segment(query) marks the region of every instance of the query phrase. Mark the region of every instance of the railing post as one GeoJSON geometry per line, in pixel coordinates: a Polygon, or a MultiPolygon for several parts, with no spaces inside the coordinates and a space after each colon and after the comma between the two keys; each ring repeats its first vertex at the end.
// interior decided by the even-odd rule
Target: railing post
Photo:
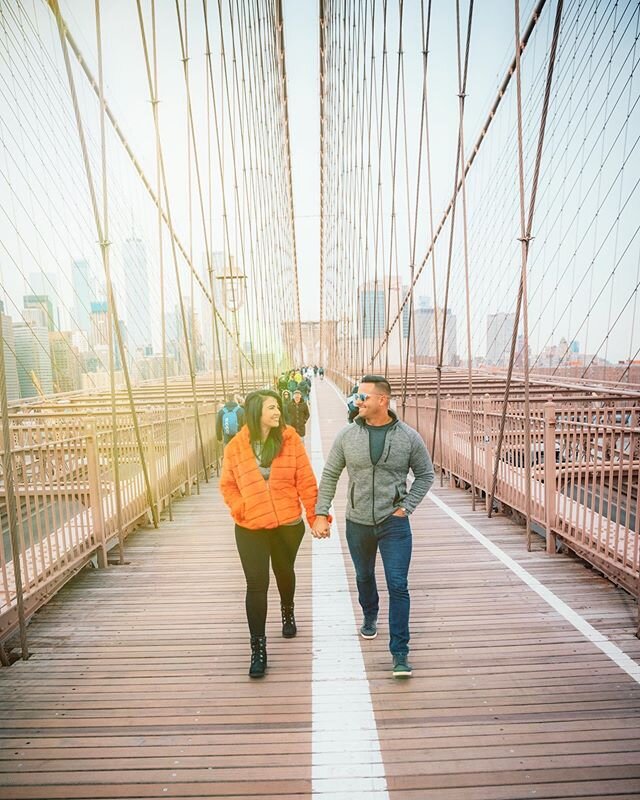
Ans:
{"type": "Polygon", "coordinates": [[[186,430],[186,418],[184,412],[181,417],[182,427],[183,450],[186,475],[186,494],[190,497],[192,488],[191,483],[191,466],[190,464],[191,456],[188,444],[186,430]]]}
{"type": "Polygon", "coordinates": [[[155,442],[155,431],[152,419],[147,426],[148,433],[147,448],[147,461],[152,500],[156,507],[158,518],[160,513],[160,498],[158,474],[157,457],[155,442]]]}
{"type": "Polygon", "coordinates": [[[105,537],[105,527],[100,476],[98,450],[97,437],[95,423],[89,424],[86,436],[87,467],[89,487],[89,498],[94,534],[97,545],[97,560],[99,568],[104,568],[108,566],[107,553],[105,537]]]}
{"type": "Polygon", "coordinates": [[[552,529],[556,526],[557,502],[556,467],[556,416],[555,405],[551,399],[545,403],[544,439],[543,443],[544,451],[544,475],[546,546],[547,553],[555,554],[556,550],[556,536],[552,529]]]}
{"type": "Polygon", "coordinates": [[[446,418],[446,432],[447,446],[449,453],[449,484],[450,488],[455,488],[454,467],[453,433],[452,416],[452,400],[451,395],[447,395],[445,400],[444,407],[446,411],[445,420],[446,418]]]}
{"type": "Polygon", "coordinates": [[[490,501],[493,459],[492,435],[490,415],[491,405],[491,398],[487,392],[483,398],[483,430],[484,452],[484,472],[485,478],[484,483],[486,512],[489,512],[489,505],[490,501]]]}

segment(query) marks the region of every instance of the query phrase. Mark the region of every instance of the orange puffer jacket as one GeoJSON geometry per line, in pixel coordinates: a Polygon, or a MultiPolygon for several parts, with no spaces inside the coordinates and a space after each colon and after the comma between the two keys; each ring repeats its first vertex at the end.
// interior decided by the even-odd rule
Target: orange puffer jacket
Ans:
{"type": "Polygon", "coordinates": [[[304,506],[309,525],[313,524],[318,491],[317,482],[302,440],[291,426],[285,426],[281,451],[272,462],[269,482],[265,481],[259,469],[250,443],[248,426],[244,426],[225,448],[220,484],[220,489],[225,503],[229,506],[233,519],[238,525],[253,530],[272,529],[299,519],[301,515],[301,500],[304,506]]]}

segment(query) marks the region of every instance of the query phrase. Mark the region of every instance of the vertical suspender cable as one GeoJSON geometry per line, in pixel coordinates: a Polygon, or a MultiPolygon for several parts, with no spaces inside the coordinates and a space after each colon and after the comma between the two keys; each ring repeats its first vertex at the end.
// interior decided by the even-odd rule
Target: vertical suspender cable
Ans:
{"type": "MultiPolygon", "coordinates": [[[[233,335],[225,323],[215,306],[215,300],[196,271],[185,247],[179,238],[172,224],[170,217],[164,210],[159,198],[154,191],[140,163],[135,156],[117,121],[113,112],[105,98],[104,105],[106,114],[117,136],[149,195],[161,214],[169,232],[173,249],[178,248],[196,281],[200,286],[206,298],[212,305],[212,312],[215,318],[223,327],[228,337],[233,340],[233,335]]],[[[99,97],[99,89],[98,84],[81,53],[63,18],[58,5],[54,6],[55,0],[46,0],[56,18],[60,18],[66,42],[71,49],[97,97],[99,97]]],[[[241,352],[241,356],[247,363],[251,363],[245,354],[241,352]]]]}
{"type": "MultiPolygon", "coordinates": [[[[427,173],[429,189],[429,204],[431,229],[433,233],[433,217],[431,201],[431,167],[429,153],[427,99],[428,52],[431,24],[431,0],[428,0],[427,21],[425,30],[424,7],[424,0],[421,0],[421,41],[423,45],[423,71],[420,128],[419,133],[418,160],[416,182],[416,193],[413,228],[411,239],[410,274],[409,323],[405,360],[405,381],[403,387],[402,401],[403,417],[405,412],[407,389],[406,385],[409,365],[409,353],[411,345],[413,349],[414,373],[414,396],[416,407],[416,415],[415,424],[418,428],[419,422],[416,328],[415,321],[415,264],[420,196],[420,185],[422,169],[422,149],[423,135],[426,129],[427,161],[427,173]]],[[[407,193],[409,189],[408,160],[405,154],[407,193]]]]}
{"type": "MultiPolygon", "coordinates": [[[[383,228],[383,224],[381,220],[382,212],[382,150],[384,105],[385,88],[387,81],[387,0],[383,0],[383,32],[380,100],[378,134],[378,156],[377,173],[378,177],[377,188],[376,217],[374,239],[374,290],[371,328],[372,343],[375,342],[375,334],[377,330],[378,308],[378,270],[380,233],[383,228]]],[[[385,334],[376,354],[372,355],[371,364],[375,372],[375,357],[379,354],[387,340],[389,332],[389,319],[385,317],[385,334]]],[[[384,239],[382,234],[382,258],[384,258],[384,239]]],[[[384,270],[383,272],[383,288],[384,286],[384,270]]]]}
{"type": "MultiPolygon", "coordinates": [[[[526,273],[529,247],[531,236],[544,139],[553,75],[561,22],[563,5],[563,0],[558,0],[551,47],[548,66],[534,169],[526,230],[522,238],[522,267],[513,328],[509,363],[507,373],[500,425],[496,447],[488,511],[488,517],[492,516],[497,480],[497,476],[501,455],[501,451],[514,362],[521,306],[523,301],[523,277],[526,273]]],[[[530,460],[530,451],[531,445],[530,440],[525,442],[525,463],[530,460]]],[[[530,494],[530,481],[525,490],[526,494],[530,494]]],[[[524,345],[527,356],[528,341],[524,345]]],[[[516,49],[520,49],[522,45],[518,44],[516,49]]]]}
{"type": "MultiPolygon", "coordinates": [[[[395,106],[393,139],[391,157],[391,212],[389,246],[389,258],[388,289],[385,313],[387,344],[385,352],[385,367],[384,374],[388,379],[389,363],[389,332],[388,327],[390,315],[392,288],[392,271],[395,252],[396,272],[396,287],[398,287],[397,252],[396,196],[397,151],[399,115],[401,71],[403,52],[403,0],[399,0],[398,56],[397,63],[395,106]]],[[[398,326],[400,353],[402,342],[402,326],[398,326]]]]}
{"type": "Polygon", "coordinates": [[[2,469],[8,526],[11,544],[18,619],[22,659],[26,661],[29,657],[27,638],[19,544],[18,545],[17,508],[14,480],[12,443],[8,409],[6,379],[4,355],[4,331],[0,319],[0,409],[2,421],[0,446],[2,450],[2,469]]]}
{"type": "MultiPolygon", "coordinates": [[[[225,190],[224,173],[221,165],[221,177],[223,201],[223,214],[226,256],[223,263],[223,274],[220,278],[223,288],[223,301],[225,305],[225,311],[229,311],[226,301],[227,297],[227,279],[229,283],[229,293],[231,297],[231,311],[233,324],[237,339],[237,349],[241,350],[238,316],[239,303],[236,298],[236,278],[234,274],[232,258],[232,249],[235,253],[236,260],[245,270],[244,238],[240,237],[241,254],[239,260],[237,250],[237,218],[239,206],[234,127],[235,121],[229,98],[226,64],[226,52],[223,14],[221,0],[217,0],[220,36],[221,89],[222,163],[224,163],[224,152],[225,110],[228,110],[229,140],[231,151],[235,197],[235,208],[236,236],[234,240],[236,248],[232,248],[228,217],[225,190]],[[228,263],[229,277],[225,277],[228,263]]],[[[241,394],[246,394],[244,369],[238,352],[238,374],[241,394]]],[[[211,82],[212,98],[214,90],[212,77],[211,82]]],[[[253,353],[251,353],[251,359],[253,363],[253,353]]],[[[254,372],[256,366],[252,364],[254,372]]],[[[249,336],[250,342],[253,337],[249,336]]]]}
{"type": "MultiPolygon", "coordinates": [[[[103,251],[103,265],[105,272],[108,305],[113,321],[128,394],[137,445],[142,468],[148,504],[151,512],[154,527],[158,527],[158,520],[157,511],[153,496],[133,395],[128,366],[126,358],[126,352],[119,324],[113,288],[110,278],[108,262],[104,260],[104,247],[103,251]]],[[[94,217],[99,242],[104,242],[103,233],[84,131],[69,55],[65,33],[65,26],[59,9],[58,0],[47,0],[56,18],[74,110],[94,217]]]]}
{"type": "MultiPolygon", "coordinates": [[[[226,276],[227,261],[229,265],[230,275],[232,275],[231,256],[231,243],[228,222],[227,204],[224,183],[224,168],[223,143],[221,139],[224,129],[219,120],[211,55],[211,40],[209,30],[209,20],[207,4],[207,0],[203,0],[203,14],[209,84],[211,95],[211,105],[213,112],[214,128],[216,136],[216,149],[218,160],[218,167],[222,183],[221,192],[224,244],[223,277],[226,276]]],[[[238,354],[239,375],[242,390],[244,388],[244,374],[242,366],[243,351],[240,342],[237,315],[234,310],[233,314],[235,338],[235,343],[238,354]]],[[[207,263],[212,291],[214,282],[213,269],[210,253],[207,253],[207,263]]],[[[234,278],[230,277],[231,282],[232,302],[235,309],[235,295],[234,278]]],[[[221,29],[223,24],[221,9],[219,4],[219,13],[221,29]]],[[[252,359],[246,361],[253,367],[252,359]]],[[[220,113],[224,114],[224,102],[220,113]]],[[[233,156],[235,166],[235,152],[233,156]]]]}
{"type": "MultiPolygon", "coordinates": [[[[464,168],[467,174],[473,164],[482,144],[486,137],[489,129],[507,89],[515,70],[515,58],[509,66],[501,84],[489,114],[474,145],[464,168]]],[[[454,188],[454,194],[443,214],[437,229],[432,236],[429,246],[420,266],[414,277],[414,284],[408,288],[413,289],[423,270],[435,246],[436,242],[446,223],[449,216],[453,210],[455,197],[461,188],[460,180],[454,188]]],[[[530,19],[522,37],[521,46],[521,52],[526,47],[539,20],[547,0],[538,0],[531,14],[530,19]]],[[[406,302],[406,297],[390,327],[390,331],[396,325],[402,313],[406,302]]],[[[380,345],[377,352],[373,355],[372,362],[386,343],[386,338],[380,345]]]]}
{"type": "MultiPolygon", "coordinates": [[[[468,392],[469,410],[470,464],[470,470],[472,501],[472,510],[475,510],[476,495],[475,482],[475,442],[474,405],[472,371],[471,327],[469,276],[468,239],[466,192],[466,177],[464,168],[461,175],[461,189],[463,220],[463,237],[467,338],[468,392]]],[[[459,89],[460,139],[460,160],[463,161],[465,149],[464,144],[464,115],[466,80],[466,74],[468,66],[468,54],[470,37],[467,36],[467,50],[465,56],[464,68],[465,72],[463,77],[462,70],[460,44],[459,0],[456,0],[457,34],[457,58],[459,89]]],[[[473,4],[473,0],[471,0],[469,8],[468,31],[471,27],[473,4]]]]}
{"type": "MultiPolygon", "coordinates": [[[[191,136],[196,132],[192,130],[193,121],[190,113],[186,113],[187,172],[187,207],[188,229],[188,247],[190,260],[193,264],[193,219],[192,186],[192,155],[191,136]]],[[[195,321],[194,274],[191,270],[189,276],[190,281],[189,294],[190,304],[187,329],[189,337],[194,374],[197,369],[197,346],[195,321]]],[[[187,7],[186,0],[183,0],[184,14],[184,43],[182,61],[186,86],[190,87],[189,74],[189,52],[187,7]]],[[[194,412],[194,434],[197,450],[200,444],[198,437],[198,418],[194,412]]],[[[200,475],[197,469],[195,475],[196,494],[200,494],[200,475]]],[[[206,232],[206,222],[203,214],[203,224],[206,232]]],[[[198,405],[196,396],[194,394],[194,405],[198,405]]]]}
{"type": "Polygon", "coordinates": [[[275,0],[274,7],[276,18],[276,42],[278,62],[280,69],[279,75],[281,92],[280,96],[282,107],[282,119],[285,150],[286,183],[288,191],[291,242],[293,265],[297,323],[300,351],[302,353],[303,344],[301,322],[299,276],[297,255],[292,176],[290,136],[287,84],[284,41],[284,31],[282,7],[282,0],[275,0]]]}
{"type": "Polygon", "coordinates": [[[320,88],[319,104],[320,108],[319,130],[320,138],[320,248],[319,285],[319,364],[324,366],[324,280],[325,256],[326,250],[325,235],[325,163],[326,159],[325,128],[326,57],[326,48],[325,33],[326,29],[325,14],[325,0],[319,0],[319,60],[320,88]]]}
{"type": "MultiPolygon", "coordinates": [[[[160,200],[162,193],[162,182],[160,162],[160,149],[158,145],[158,137],[156,136],[155,146],[156,156],[156,190],[159,201],[157,209],[160,292],[161,326],[163,372],[163,401],[165,436],[166,463],[168,486],[167,500],[169,520],[173,521],[173,512],[171,486],[172,461],[168,396],[167,340],[166,333],[165,292],[164,256],[162,207],[160,200]]],[[[152,104],[154,115],[157,114],[158,95],[157,38],[155,0],[151,0],[152,33],[154,98],[152,104]]]]}
{"type": "MultiPolygon", "coordinates": [[[[104,239],[100,242],[106,273],[110,272],[108,192],[104,95],[100,0],[95,0],[95,13],[98,67],[99,96],[100,106],[100,125],[103,210],[103,227],[104,239]]],[[[122,513],[122,503],[119,468],[118,427],[116,404],[113,316],[110,312],[107,316],[109,356],[110,390],[112,433],[112,457],[113,461],[117,524],[119,548],[119,563],[124,564],[124,535],[122,513]]]]}
{"type": "Polygon", "coordinates": [[[522,122],[522,88],[520,46],[520,15],[519,0],[514,0],[515,26],[516,84],[517,127],[517,146],[519,191],[521,262],[521,281],[523,324],[524,394],[524,460],[525,482],[524,490],[527,551],[531,551],[531,458],[532,452],[529,387],[528,328],[527,258],[530,238],[526,231],[525,214],[525,195],[522,122]]]}
{"type": "MultiPolygon", "coordinates": [[[[440,451],[442,454],[440,409],[441,403],[441,376],[444,357],[444,349],[446,337],[447,309],[448,304],[455,229],[456,211],[460,171],[464,171],[464,154],[461,146],[463,135],[463,118],[461,113],[459,124],[456,157],[453,199],[452,200],[449,244],[445,285],[442,326],[436,369],[437,380],[433,435],[432,440],[432,452],[435,452],[435,441],[437,432],[440,443],[440,451]]],[[[461,85],[459,85],[459,94],[464,96],[466,92],[466,87],[473,7],[473,0],[470,0],[465,55],[465,61],[461,85]]],[[[459,40],[459,13],[457,17],[458,38],[459,40]]],[[[441,482],[443,474],[441,470],[441,482]]]]}
{"type": "MultiPolygon", "coordinates": [[[[198,406],[195,376],[192,354],[189,342],[189,336],[186,313],[181,285],[175,242],[172,238],[172,247],[175,275],[179,301],[186,355],[189,371],[192,393],[195,423],[197,435],[196,442],[196,448],[200,453],[205,480],[208,481],[208,466],[204,449],[198,406]]],[[[172,228],[168,189],[159,126],[158,105],[152,78],[146,34],[140,0],[136,0],[147,80],[154,121],[154,128],[159,156],[160,168],[165,197],[165,204],[167,217],[172,228]]]]}

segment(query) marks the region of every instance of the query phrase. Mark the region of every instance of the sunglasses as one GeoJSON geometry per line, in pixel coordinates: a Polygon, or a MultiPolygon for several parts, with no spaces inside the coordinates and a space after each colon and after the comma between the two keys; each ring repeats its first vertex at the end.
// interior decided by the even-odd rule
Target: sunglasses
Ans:
{"type": "Polygon", "coordinates": [[[380,396],[382,396],[376,393],[371,394],[363,393],[356,393],[354,396],[354,400],[363,402],[370,398],[371,397],[380,396]]]}

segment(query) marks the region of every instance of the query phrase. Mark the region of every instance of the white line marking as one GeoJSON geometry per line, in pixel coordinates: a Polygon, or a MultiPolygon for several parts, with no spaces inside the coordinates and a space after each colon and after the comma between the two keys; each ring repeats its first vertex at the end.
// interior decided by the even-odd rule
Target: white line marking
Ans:
{"type": "MultiPolygon", "coordinates": [[[[518,577],[586,638],[597,647],[640,685],[640,665],[589,623],[543,584],[463,518],[453,510],[432,491],[426,497],[438,506],[518,577]]],[[[344,400],[343,395],[331,381],[331,385],[339,396],[344,400]]]]}
{"type": "Polygon", "coordinates": [[[512,558],[453,510],[441,499],[431,491],[426,497],[440,508],[526,584],[558,613],[639,684],[640,682],[640,665],[625,653],[532,575],[512,558]]]}
{"type": "MultiPolygon", "coordinates": [[[[313,632],[312,688],[312,794],[330,800],[389,800],[377,728],[352,605],[338,527],[334,518],[331,538],[312,542],[312,598],[313,632]]],[[[324,463],[318,416],[318,404],[311,416],[312,463],[317,476],[321,476],[324,463]]]]}

